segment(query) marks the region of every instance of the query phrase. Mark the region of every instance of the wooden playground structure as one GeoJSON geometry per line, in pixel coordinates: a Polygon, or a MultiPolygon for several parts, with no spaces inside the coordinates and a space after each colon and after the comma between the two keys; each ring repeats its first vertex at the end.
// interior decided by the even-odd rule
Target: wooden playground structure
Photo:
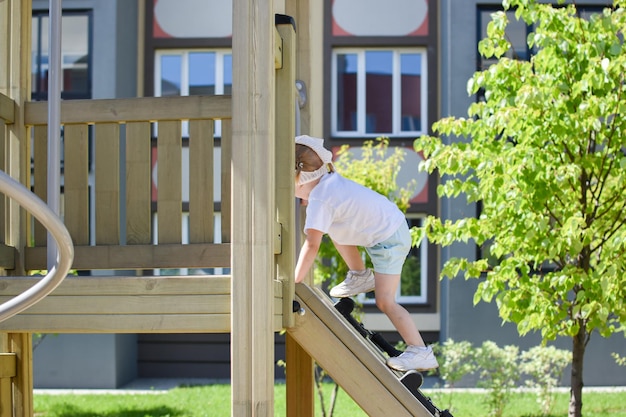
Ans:
{"type": "MultiPolygon", "coordinates": [[[[307,21],[309,1],[286,0],[282,5],[269,0],[233,1],[233,95],[63,101],[59,115],[65,140],[63,218],[74,244],[73,270],[125,271],[125,275],[70,276],[40,302],[0,324],[0,417],[33,417],[32,333],[231,333],[232,416],[274,416],[274,334],[287,328],[287,415],[303,417],[313,416],[313,357],[319,362],[370,415],[425,415],[408,393],[393,385],[397,379],[327,307],[317,299],[321,296],[302,284],[297,292],[293,282],[296,245],[295,207],[293,176],[297,57],[307,69],[310,38],[305,34],[298,40],[291,16],[307,21]],[[194,276],[141,276],[134,271],[161,268],[225,268],[232,270],[230,275],[194,276]],[[181,180],[184,170],[189,169],[189,243],[181,241],[181,180]],[[156,228],[152,222],[152,140],[156,136],[157,168],[156,228]],[[217,120],[221,121],[221,171],[214,168],[214,128],[217,120]],[[183,123],[188,123],[190,166],[181,165],[183,123]],[[214,241],[215,200],[221,200],[221,241],[214,241]],[[93,132],[94,184],[89,183],[89,132],[93,132]],[[90,191],[95,194],[95,232],[90,233],[90,191]],[[301,317],[292,312],[294,299],[302,303],[308,313],[301,317]],[[213,183],[220,182],[221,195],[215,199],[213,183]],[[329,321],[341,327],[329,330],[329,321]]],[[[46,200],[47,154],[47,102],[30,102],[30,43],[31,0],[3,0],[0,9],[0,169],[46,200]]],[[[11,199],[1,196],[0,207],[0,303],[32,287],[40,278],[29,276],[29,271],[46,269],[47,230],[11,199]]],[[[307,79],[305,69],[297,77],[307,79]]]]}

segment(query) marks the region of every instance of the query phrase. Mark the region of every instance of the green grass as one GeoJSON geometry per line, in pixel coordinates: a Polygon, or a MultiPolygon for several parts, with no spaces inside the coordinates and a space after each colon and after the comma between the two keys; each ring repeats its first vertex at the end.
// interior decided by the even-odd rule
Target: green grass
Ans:
{"type": "MultiPolygon", "coordinates": [[[[215,417],[230,416],[230,385],[208,385],[198,387],[178,388],[167,391],[148,394],[48,394],[36,393],[34,399],[35,417],[215,417]]],[[[440,408],[450,408],[455,417],[486,417],[486,409],[482,402],[485,395],[480,393],[454,392],[451,398],[447,392],[434,392],[430,390],[424,390],[440,408]]],[[[626,392],[585,392],[583,397],[585,417],[626,417],[626,392]]],[[[567,417],[568,393],[558,393],[552,412],[549,416],[541,416],[534,395],[527,393],[515,393],[505,411],[504,417],[567,417]]],[[[340,390],[335,409],[334,417],[367,417],[345,392],[340,390]]],[[[285,416],[285,384],[277,384],[275,391],[275,416],[285,416]]],[[[330,397],[331,384],[326,384],[326,402],[330,397]]],[[[321,410],[316,402],[316,416],[322,416],[321,410]]]]}

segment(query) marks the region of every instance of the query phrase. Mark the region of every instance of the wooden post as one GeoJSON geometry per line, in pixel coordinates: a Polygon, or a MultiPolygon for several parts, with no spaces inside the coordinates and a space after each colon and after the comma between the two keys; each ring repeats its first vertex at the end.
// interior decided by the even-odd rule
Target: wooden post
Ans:
{"type": "MultiPolygon", "coordinates": [[[[297,24],[296,53],[296,78],[304,82],[307,89],[306,94],[307,101],[304,107],[300,109],[300,116],[301,134],[308,134],[319,137],[323,135],[323,29],[323,2],[316,0],[287,0],[286,5],[286,13],[294,17],[297,24]]],[[[286,338],[286,360],[288,368],[286,378],[286,391],[287,416],[314,417],[314,362],[311,356],[287,333],[286,338]]]]}
{"type": "Polygon", "coordinates": [[[295,324],[292,308],[295,292],[295,285],[293,277],[295,265],[296,236],[298,232],[295,228],[294,166],[295,162],[295,144],[294,146],[296,91],[295,87],[296,59],[295,51],[296,43],[296,34],[294,25],[292,20],[285,16],[284,21],[277,24],[277,29],[282,41],[282,67],[277,71],[276,80],[276,200],[277,207],[276,219],[281,228],[281,252],[277,257],[277,278],[283,282],[283,327],[291,327],[295,324]]]}
{"type": "Polygon", "coordinates": [[[297,79],[303,81],[306,88],[306,104],[300,111],[301,134],[306,134],[318,137],[323,137],[324,94],[325,89],[323,76],[324,72],[323,38],[324,22],[324,2],[317,0],[289,0],[286,5],[286,13],[294,17],[297,24],[297,30],[296,63],[297,67],[296,74],[297,79]]]}
{"type": "Polygon", "coordinates": [[[233,87],[232,150],[232,225],[231,357],[232,416],[274,416],[274,356],[273,307],[274,233],[275,211],[274,202],[275,126],[274,9],[272,0],[233,0],[233,87]]]}
{"type": "MultiPolygon", "coordinates": [[[[24,102],[30,99],[31,53],[31,33],[32,5],[31,0],[0,0],[0,92],[16,103],[13,124],[7,125],[1,153],[0,168],[12,177],[26,185],[30,185],[30,143],[28,131],[24,124],[24,102]]],[[[0,337],[0,352],[14,353],[16,357],[16,375],[7,382],[0,382],[0,400],[2,404],[0,415],[33,416],[32,345],[32,339],[29,333],[10,334],[2,333],[0,337]],[[10,403],[5,405],[8,394],[10,388],[10,403]]],[[[0,221],[4,223],[0,237],[0,242],[17,248],[22,255],[26,239],[27,221],[23,211],[15,201],[3,201],[3,215],[0,221]]],[[[14,275],[24,275],[23,262],[18,259],[13,270],[2,272],[14,275]]]]}

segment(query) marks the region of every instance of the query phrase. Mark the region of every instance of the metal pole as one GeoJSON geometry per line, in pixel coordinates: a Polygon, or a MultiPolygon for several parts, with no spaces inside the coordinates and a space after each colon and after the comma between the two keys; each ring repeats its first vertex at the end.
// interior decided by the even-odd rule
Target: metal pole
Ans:
{"type": "MultiPolygon", "coordinates": [[[[60,140],[60,105],[61,97],[60,92],[62,75],[61,58],[61,19],[62,13],[61,0],[49,0],[49,30],[48,95],[48,126],[47,130],[48,140],[48,148],[47,203],[51,210],[58,215],[60,211],[60,156],[61,151],[60,140]]],[[[57,243],[49,231],[47,239],[47,263],[49,271],[55,265],[58,253],[57,243]]]]}

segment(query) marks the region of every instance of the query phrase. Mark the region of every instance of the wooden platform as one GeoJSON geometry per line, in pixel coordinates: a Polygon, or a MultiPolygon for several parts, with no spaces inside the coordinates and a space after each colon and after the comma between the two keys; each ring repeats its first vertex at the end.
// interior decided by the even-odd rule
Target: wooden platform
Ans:
{"type": "MultiPolygon", "coordinates": [[[[59,333],[229,333],[231,329],[231,277],[224,275],[210,276],[166,276],[150,277],[116,276],[67,277],[59,287],[43,300],[17,316],[0,323],[0,331],[59,333]]],[[[39,278],[29,277],[2,277],[0,281],[0,303],[20,293],[36,283],[39,278]]],[[[282,330],[282,284],[274,280],[274,331],[282,330]]]]}

